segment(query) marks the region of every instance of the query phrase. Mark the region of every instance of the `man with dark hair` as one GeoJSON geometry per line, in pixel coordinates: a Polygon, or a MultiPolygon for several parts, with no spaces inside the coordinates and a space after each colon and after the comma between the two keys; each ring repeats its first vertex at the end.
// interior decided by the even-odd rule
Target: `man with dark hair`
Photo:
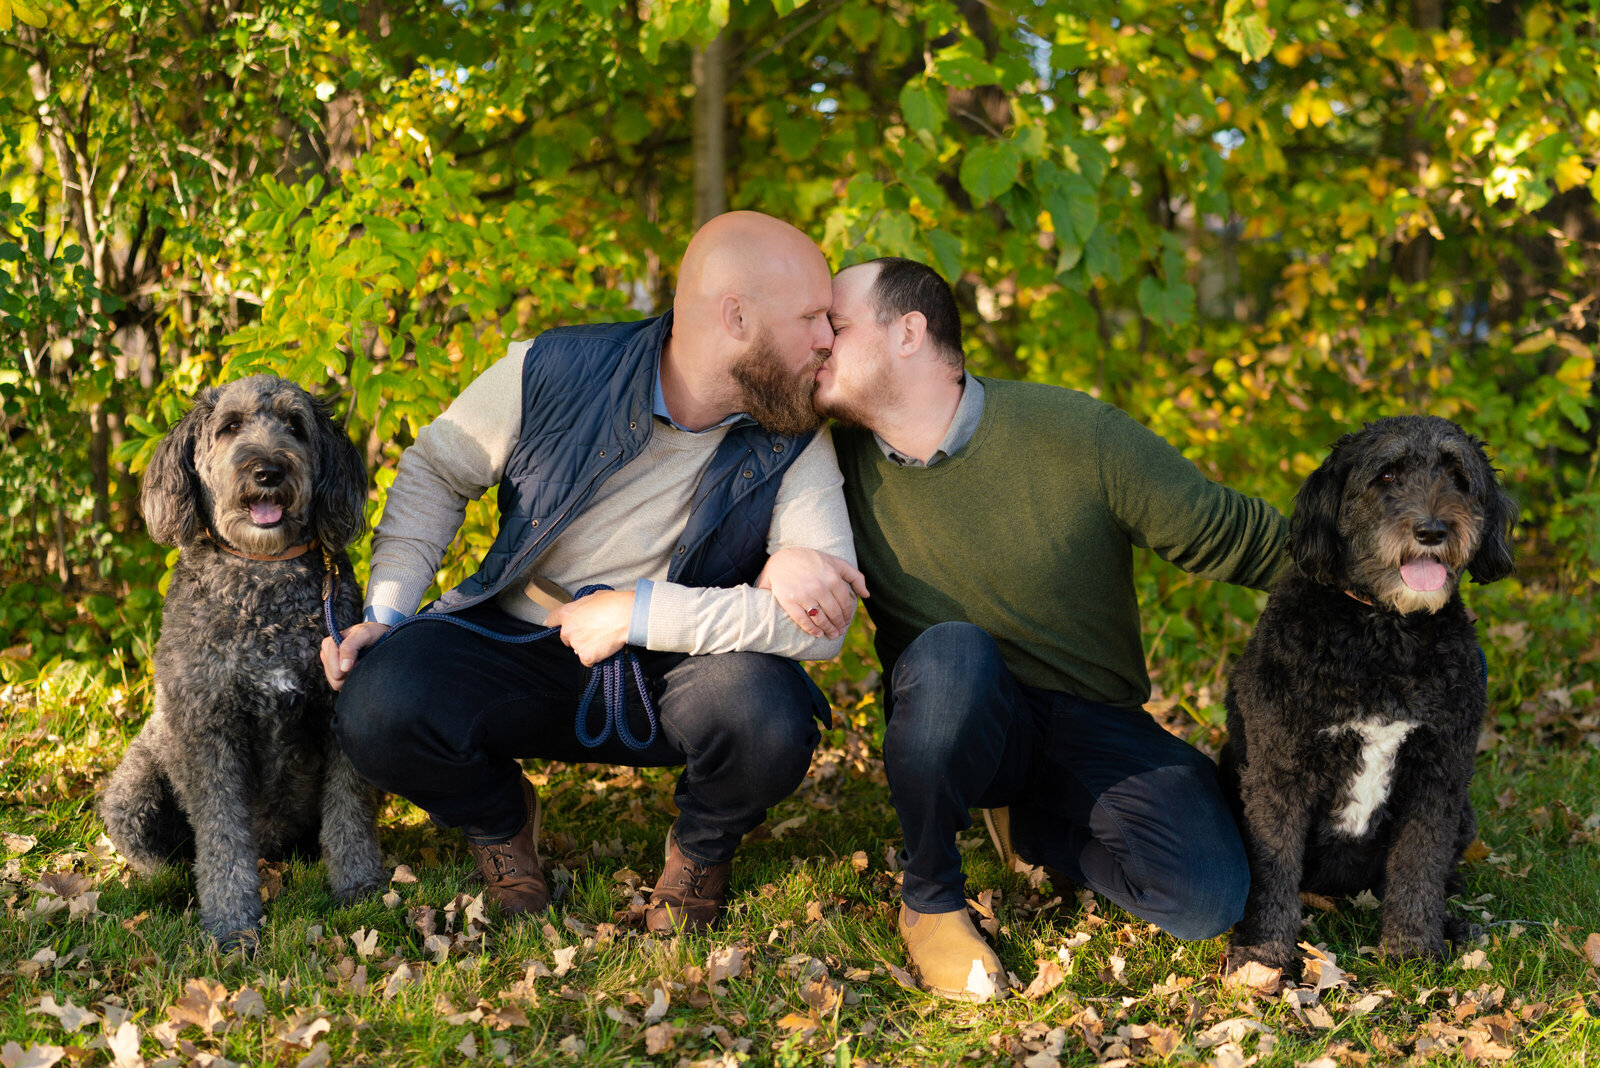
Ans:
{"type": "Polygon", "coordinates": [[[645,917],[651,932],[710,926],[724,909],[732,854],[769,807],[799,786],[829,708],[794,660],[834,656],[854,606],[850,592],[784,607],[756,581],[770,553],[786,548],[852,555],[833,447],[810,403],[815,371],[831,342],[829,271],[818,247],[795,227],[755,212],[733,212],[707,222],[691,240],[681,263],[672,312],[652,320],[555,329],[521,343],[472,383],[403,455],[376,532],[365,621],[322,649],[325,671],[340,695],[335,730],[352,763],[370,782],[410,799],[443,825],[462,827],[492,899],[508,914],[541,911],[550,899],[537,851],[541,821],[537,794],[516,761],[522,757],[641,766],[685,766],[674,796],[680,813],[667,836],[665,865],[645,917]],[[409,622],[474,498],[497,486],[501,526],[478,571],[409,622]],[[586,672],[626,646],[636,648],[655,711],[639,696],[608,719],[597,706],[578,719],[586,672]],[[524,635],[559,626],[559,639],[506,645],[490,635],[524,635]]]}
{"type": "MultiPolygon", "coordinates": [[[[924,265],[890,258],[847,268],[834,279],[832,355],[817,373],[816,407],[842,423],[835,434],[859,564],[873,590],[869,606],[885,678],[885,762],[891,794],[905,836],[900,931],[921,981],[936,993],[974,1001],[998,995],[1006,972],[968,918],[957,833],[970,826],[969,808],[984,808],[1001,858],[1045,865],[1183,939],[1209,938],[1225,930],[1240,916],[1248,886],[1247,859],[1210,759],[1162,729],[1141,707],[1150,695],[1132,576],[1132,550],[1139,546],[1204,577],[1265,588],[1285,564],[1286,523],[1274,508],[1209,481],[1175,449],[1122,412],[1081,392],[1043,384],[979,378],[964,371],[956,306],[945,281],[924,265]]],[[[841,586],[850,571],[814,552],[775,556],[767,571],[775,591],[833,566],[841,586]]]]}

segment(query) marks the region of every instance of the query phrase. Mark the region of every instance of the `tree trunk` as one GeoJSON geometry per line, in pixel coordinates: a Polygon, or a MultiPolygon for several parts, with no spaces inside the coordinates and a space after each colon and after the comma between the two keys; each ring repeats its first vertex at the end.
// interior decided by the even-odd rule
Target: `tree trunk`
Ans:
{"type": "Polygon", "coordinates": [[[703,49],[696,49],[693,54],[692,75],[695,91],[692,108],[694,183],[694,215],[696,228],[726,211],[726,87],[729,31],[725,29],[703,49]]]}

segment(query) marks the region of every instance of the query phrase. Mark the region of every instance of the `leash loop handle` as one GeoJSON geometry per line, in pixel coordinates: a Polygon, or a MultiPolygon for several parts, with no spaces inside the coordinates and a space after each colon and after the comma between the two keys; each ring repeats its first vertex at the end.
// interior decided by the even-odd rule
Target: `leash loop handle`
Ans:
{"type": "MultiPolygon", "coordinates": [[[[619,740],[629,749],[639,753],[653,745],[659,734],[659,719],[638,655],[626,644],[621,650],[592,668],[576,713],[574,728],[576,738],[585,748],[597,748],[607,740],[614,729],[619,740]],[[627,675],[630,671],[649,726],[648,735],[642,739],[633,734],[627,720],[627,675]],[[589,711],[597,689],[602,692],[603,715],[600,732],[591,735],[588,729],[589,711]]],[[[387,630],[371,648],[375,648],[402,627],[418,621],[431,620],[448,623],[502,644],[523,645],[559,634],[560,627],[552,627],[522,635],[508,635],[454,616],[439,614],[417,614],[403,620],[387,630]]],[[[336,566],[324,549],[324,622],[336,645],[342,644],[342,636],[334,619],[333,606],[336,566]]],[[[612,590],[609,585],[595,584],[578,589],[574,601],[595,592],[612,590]]]]}

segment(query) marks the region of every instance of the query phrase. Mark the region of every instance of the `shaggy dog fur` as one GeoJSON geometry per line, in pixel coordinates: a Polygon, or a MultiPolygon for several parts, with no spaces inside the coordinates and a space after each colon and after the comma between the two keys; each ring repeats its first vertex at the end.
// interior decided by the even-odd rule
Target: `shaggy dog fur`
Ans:
{"type": "Polygon", "coordinates": [[[1289,544],[1296,567],[1278,583],[1230,680],[1223,776],[1237,793],[1253,879],[1244,917],[1233,932],[1227,968],[1253,960],[1294,972],[1301,921],[1299,890],[1342,895],[1369,889],[1383,897],[1381,948],[1400,957],[1441,956],[1449,939],[1445,902],[1461,856],[1477,830],[1467,791],[1486,697],[1480,650],[1457,587],[1464,571],[1483,584],[1508,575],[1514,563],[1509,535],[1518,509],[1500,487],[1481,443],[1442,417],[1385,418],[1341,439],[1298,493],[1289,544]]]}
{"type": "Polygon", "coordinates": [[[271,376],[258,376],[207,390],[158,448],[143,479],[142,505],[153,539],[182,548],[166,599],[155,659],[155,709],[105,789],[99,808],[112,841],[137,870],[147,874],[167,860],[193,855],[203,927],[227,946],[252,937],[262,917],[256,859],[320,844],[334,895],[346,901],[382,887],[384,874],[376,837],[374,791],[355,774],[329,730],[335,700],[320,665],[326,549],[337,568],[334,615],[343,627],[359,618],[361,601],[344,548],[362,529],[366,479],[358,452],[315,400],[297,386],[271,376]],[[229,551],[276,558],[310,542],[310,550],[286,560],[250,559],[229,551]]]}

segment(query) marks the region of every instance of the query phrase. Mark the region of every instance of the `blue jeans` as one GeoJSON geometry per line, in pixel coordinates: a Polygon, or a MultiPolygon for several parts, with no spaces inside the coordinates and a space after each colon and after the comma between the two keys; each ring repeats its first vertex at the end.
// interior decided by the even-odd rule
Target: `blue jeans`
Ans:
{"type": "MultiPolygon", "coordinates": [[[[761,823],[768,808],[789,795],[802,782],[819,735],[812,687],[793,661],[754,652],[696,656],[640,652],[661,725],[656,741],[642,752],[625,747],[615,732],[597,748],[586,748],[577,741],[574,718],[588,672],[557,635],[520,647],[498,643],[447,623],[425,622],[408,625],[362,657],[339,695],[334,730],[357,771],[381,789],[402,795],[446,826],[460,826],[473,842],[508,841],[526,820],[518,757],[631,766],[684,766],[674,794],[680,813],[673,832],[683,854],[704,864],[730,861],[743,835],[761,823]]],[[[537,629],[488,604],[463,610],[462,617],[499,632],[520,635],[537,629]]],[[[629,674],[629,732],[643,740],[650,729],[629,674]]],[[[588,734],[599,733],[603,706],[598,692],[589,712],[588,734]]]]}
{"type": "Polygon", "coordinates": [[[966,897],[956,834],[972,825],[968,809],[1009,806],[1013,848],[1025,861],[1048,866],[1181,939],[1210,938],[1226,930],[1241,916],[1250,881],[1247,857],[1211,760],[1161,728],[1146,712],[1101,705],[1071,695],[1023,685],[1006,669],[994,640],[980,628],[964,623],[943,623],[919,635],[895,664],[888,685],[884,753],[891,796],[905,834],[903,900],[917,912],[938,913],[962,909],[966,897]]]}

